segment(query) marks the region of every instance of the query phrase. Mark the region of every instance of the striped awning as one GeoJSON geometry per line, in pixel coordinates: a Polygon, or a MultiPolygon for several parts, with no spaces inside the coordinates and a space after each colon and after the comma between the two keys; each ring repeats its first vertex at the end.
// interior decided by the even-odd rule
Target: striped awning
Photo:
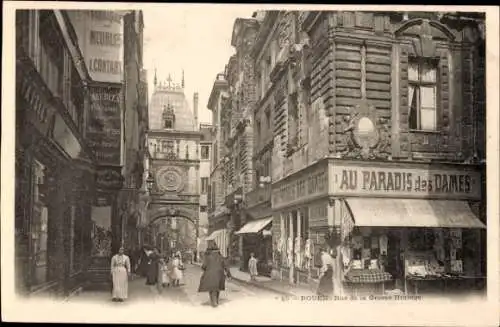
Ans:
{"type": "Polygon", "coordinates": [[[267,217],[267,218],[251,221],[247,223],[237,232],[234,234],[245,234],[258,233],[263,229],[270,223],[272,222],[273,218],[274,217],[267,217]]]}
{"type": "Polygon", "coordinates": [[[464,228],[487,228],[475,215],[472,211],[468,203],[464,201],[446,200],[402,199],[359,198],[358,198],[348,198],[346,201],[352,213],[354,220],[355,226],[388,227],[419,227],[464,228]]]}
{"type": "Polygon", "coordinates": [[[213,232],[207,237],[206,236],[205,241],[214,241],[219,248],[223,256],[227,256],[228,255],[229,235],[229,231],[226,229],[220,229],[213,232]]]}
{"type": "Polygon", "coordinates": [[[208,236],[205,239],[206,241],[213,240],[217,239],[217,237],[223,235],[225,231],[225,229],[220,229],[213,232],[208,236]]]}

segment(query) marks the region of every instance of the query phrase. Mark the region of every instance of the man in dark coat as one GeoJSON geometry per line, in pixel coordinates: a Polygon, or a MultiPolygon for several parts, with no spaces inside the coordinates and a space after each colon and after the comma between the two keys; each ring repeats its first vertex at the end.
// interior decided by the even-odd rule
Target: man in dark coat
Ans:
{"type": "Polygon", "coordinates": [[[211,244],[207,249],[202,267],[203,273],[201,277],[198,292],[209,292],[211,305],[214,307],[218,306],[220,291],[225,290],[225,277],[231,278],[231,274],[225,260],[222,256],[218,248],[215,244],[211,244]]]}
{"type": "Polygon", "coordinates": [[[146,285],[156,285],[158,280],[158,273],[159,251],[155,248],[151,254],[149,256],[147,264],[147,268],[146,285]]]}

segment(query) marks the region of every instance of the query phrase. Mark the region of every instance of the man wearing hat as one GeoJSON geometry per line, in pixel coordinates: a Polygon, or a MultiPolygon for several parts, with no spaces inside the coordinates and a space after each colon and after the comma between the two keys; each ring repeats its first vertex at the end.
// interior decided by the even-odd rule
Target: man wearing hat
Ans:
{"type": "Polygon", "coordinates": [[[219,299],[220,291],[225,290],[225,277],[231,278],[231,274],[229,269],[216,244],[212,241],[208,246],[202,267],[203,273],[201,277],[198,292],[209,292],[211,305],[216,308],[219,303],[219,299]]]}

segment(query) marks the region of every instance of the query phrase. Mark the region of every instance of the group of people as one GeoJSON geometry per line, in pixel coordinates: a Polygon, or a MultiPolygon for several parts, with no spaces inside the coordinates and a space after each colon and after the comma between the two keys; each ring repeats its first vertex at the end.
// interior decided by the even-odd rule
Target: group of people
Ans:
{"type": "Polygon", "coordinates": [[[183,278],[183,274],[184,266],[182,262],[181,253],[178,251],[170,256],[165,255],[161,255],[157,249],[155,249],[150,253],[149,253],[143,258],[139,264],[140,269],[146,276],[146,285],[156,285],[162,288],[170,286],[176,287],[180,285],[183,278]]]}
{"type": "MultiPolygon", "coordinates": [[[[178,251],[171,257],[161,256],[157,249],[145,250],[145,255],[138,260],[138,272],[146,276],[146,285],[157,285],[162,287],[173,286],[179,286],[183,277],[183,267],[181,255],[178,251]]],[[[202,271],[198,292],[208,292],[210,297],[210,302],[213,307],[217,307],[219,303],[220,291],[225,290],[225,283],[226,277],[231,278],[231,275],[225,259],[221,254],[217,246],[214,243],[208,246],[202,267],[202,271]]],[[[112,291],[112,300],[122,302],[128,298],[128,282],[131,275],[131,267],[130,258],[124,253],[124,249],[122,246],[116,255],[111,258],[111,272],[113,288],[112,291]]]]}
{"type": "MultiPolygon", "coordinates": [[[[170,286],[176,287],[180,285],[183,278],[183,272],[184,268],[181,257],[181,253],[179,251],[170,256],[161,255],[158,248],[151,249],[144,249],[143,254],[138,258],[135,271],[141,276],[146,277],[146,285],[156,285],[162,288],[170,286]]],[[[131,260],[125,253],[124,247],[121,247],[116,255],[111,258],[111,272],[113,288],[112,293],[112,300],[116,302],[122,302],[128,298],[128,281],[132,274],[131,260]]]]}

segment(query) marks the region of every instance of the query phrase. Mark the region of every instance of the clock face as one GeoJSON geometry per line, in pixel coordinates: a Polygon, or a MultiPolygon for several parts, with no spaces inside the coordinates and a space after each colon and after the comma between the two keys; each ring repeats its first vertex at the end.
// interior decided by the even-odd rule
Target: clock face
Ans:
{"type": "Polygon", "coordinates": [[[177,191],[177,192],[181,190],[184,184],[181,172],[171,167],[167,167],[160,170],[157,174],[157,183],[159,187],[162,191],[174,192],[177,191]]]}

